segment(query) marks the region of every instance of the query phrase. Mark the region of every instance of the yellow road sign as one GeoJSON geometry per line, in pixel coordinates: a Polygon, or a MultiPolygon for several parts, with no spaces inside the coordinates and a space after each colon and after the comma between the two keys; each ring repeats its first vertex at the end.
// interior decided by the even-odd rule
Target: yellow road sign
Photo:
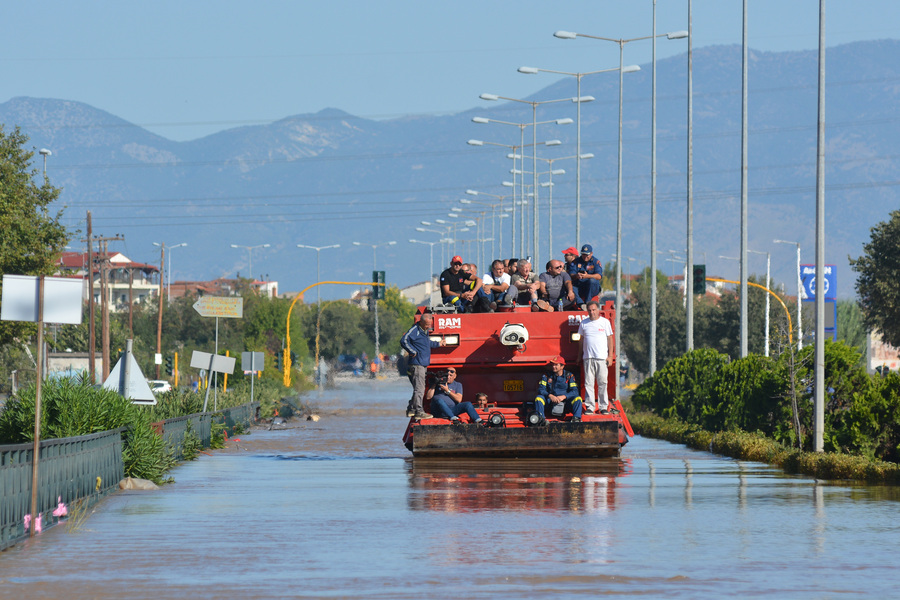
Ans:
{"type": "Polygon", "coordinates": [[[230,297],[202,296],[193,304],[193,308],[203,317],[242,318],[243,306],[243,298],[239,297],[230,297]]]}

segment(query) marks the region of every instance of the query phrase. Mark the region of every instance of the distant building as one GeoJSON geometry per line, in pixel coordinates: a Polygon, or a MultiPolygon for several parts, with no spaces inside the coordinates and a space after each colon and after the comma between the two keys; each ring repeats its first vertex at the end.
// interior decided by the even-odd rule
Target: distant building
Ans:
{"type": "Polygon", "coordinates": [[[425,281],[414,284],[400,290],[401,297],[405,298],[412,302],[418,306],[432,306],[441,302],[439,286],[437,284],[437,278],[430,281],[425,281]]]}
{"type": "Polygon", "coordinates": [[[88,300],[89,289],[92,289],[95,303],[101,304],[101,269],[105,268],[108,276],[107,293],[110,309],[114,311],[126,309],[130,302],[142,303],[157,297],[159,289],[159,268],[153,265],[135,262],[119,252],[106,254],[96,253],[93,256],[94,265],[90,270],[87,265],[87,253],[63,252],[57,263],[59,276],[85,279],[84,300],[88,300]],[[92,282],[89,288],[88,281],[92,282]]]}
{"type": "Polygon", "coordinates": [[[207,295],[222,296],[239,296],[242,290],[249,288],[267,297],[272,298],[277,296],[278,281],[268,281],[219,278],[211,281],[177,281],[172,283],[170,292],[172,298],[178,298],[186,295],[199,296],[207,295]]]}

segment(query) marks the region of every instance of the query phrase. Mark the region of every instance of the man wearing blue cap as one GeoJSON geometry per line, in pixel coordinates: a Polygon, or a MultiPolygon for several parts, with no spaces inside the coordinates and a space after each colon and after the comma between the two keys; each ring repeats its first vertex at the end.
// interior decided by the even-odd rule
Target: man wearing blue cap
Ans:
{"type": "Polygon", "coordinates": [[[574,272],[571,276],[574,285],[577,289],[578,295],[584,302],[588,302],[596,297],[600,294],[603,269],[602,264],[593,256],[591,244],[586,244],[581,247],[581,255],[572,262],[572,269],[574,272]]]}

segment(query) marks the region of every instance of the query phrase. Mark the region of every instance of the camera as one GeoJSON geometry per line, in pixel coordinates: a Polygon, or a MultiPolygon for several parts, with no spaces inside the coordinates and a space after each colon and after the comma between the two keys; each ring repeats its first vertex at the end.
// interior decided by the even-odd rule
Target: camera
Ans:
{"type": "Polygon", "coordinates": [[[438,370],[430,373],[431,385],[436,387],[442,385],[446,385],[449,380],[449,372],[446,370],[438,370]]]}

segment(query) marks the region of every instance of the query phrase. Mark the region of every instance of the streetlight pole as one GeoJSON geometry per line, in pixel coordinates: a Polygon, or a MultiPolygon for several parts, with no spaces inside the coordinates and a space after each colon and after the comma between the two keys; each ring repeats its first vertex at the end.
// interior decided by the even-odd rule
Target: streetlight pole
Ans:
{"type": "MultiPolygon", "coordinates": [[[[557,160],[575,158],[573,155],[569,157],[561,157],[550,159],[537,157],[538,159],[547,162],[549,166],[549,170],[539,172],[538,175],[548,175],[548,181],[540,183],[540,187],[544,187],[548,188],[548,231],[549,254],[551,257],[553,253],[553,205],[552,200],[553,180],[552,182],[553,175],[561,175],[567,172],[563,169],[553,169],[551,164],[557,160]]],[[[523,171],[524,174],[529,172],[523,171]]]]}
{"type": "Polygon", "coordinates": [[[253,246],[246,246],[231,244],[231,248],[242,249],[246,249],[248,252],[248,269],[250,276],[251,281],[255,280],[252,274],[252,250],[262,248],[269,248],[271,244],[264,244],[253,246]]]}
{"type": "MultiPolygon", "coordinates": [[[[480,95],[480,99],[491,101],[503,100],[521,103],[530,105],[533,111],[532,128],[533,139],[532,144],[535,149],[535,156],[537,146],[536,127],[539,124],[536,119],[536,112],[539,105],[549,104],[570,101],[576,101],[579,99],[573,98],[568,98],[540,101],[532,101],[484,93],[480,95]]],[[[533,201],[532,205],[533,217],[533,229],[532,233],[534,250],[533,255],[533,263],[537,265],[540,261],[539,246],[539,201],[537,173],[537,164],[536,157],[533,157],[533,201]]],[[[572,119],[566,119],[566,123],[572,123],[572,119]]]]}
{"type": "Polygon", "coordinates": [[[429,294],[431,294],[435,291],[434,287],[435,277],[436,274],[434,268],[434,257],[433,248],[435,244],[440,244],[448,240],[442,239],[435,242],[422,241],[414,239],[407,240],[411,243],[425,244],[430,246],[430,264],[429,285],[430,289],[429,294]]]}
{"type": "MultiPolygon", "coordinates": [[[[166,277],[167,283],[167,301],[171,302],[172,269],[171,263],[172,259],[171,249],[172,250],[176,248],[188,246],[188,243],[180,243],[178,244],[165,247],[169,250],[168,257],[168,266],[167,270],[168,272],[166,277]]],[[[159,244],[154,242],[153,244],[159,246],[159,244]]]]}
{"type": "MultiPolygon", "coordinates": [[[[377,358],[380,353],[380,337],[377,300],[375,299],[373,291],[373,297],[375,321],[374,327],[375,331],[375,354],[377,358]]],[[[377,248],[381,246],[389,246],[396,245],[397,241],[392,241],[380,244],[371,244],[354,241],[352,245],[361,246],[367,246],[373,248],[373,271],[377,271],[377,248]]]]}
{"type": "MultiPolygon", "coordinates": [[[[315,371],[317,375],[317,384],[320,390],[322,389],[322,379],[319,367],[319,355],[320,349],[319,345],[320,337],[320,320],[321,314],[320,293],[321,287],[317,285],[317,313],[316,330],[315,353],[315,371]]],[[[321,281],[320,276],[320,250],[339,248],[341,244],[330,245],[322,247],[317,247],[300,244],[296,244],[298,248],[310,249],[316,251],[316,281],[318,285],[321,281]]]]}
{"type": "Polygon", "coordinates": [[[797,313],[798,345],[798,351],[802,349],[803,345],[802,324],[802,297],[803,291],[801,269],[801,250],[799,242],[788,241],[776,239],[773,243],[789,244],[796,245],[797,251],[797,313]]]}
{"type": "MultiPolygon", "coordinates": [[[[536,105],[540,104],[567,101],[567,99],[534,102],[522,100],[518,100],[491,94],[481,94],[481,98],[487,100],[497,100],[502,99],[529,104],[533,106],[533,123],[517,123],[481,117],[474,117],[472,121],[479,124],[496,123],[517,126],[520,130],[520,144],[518,148],[532,147],[535,156],[537,145],[553,146],[562,144],[559,140],[550,140],[543,142],[536,142],[536,125],[551,124],[563,125],[573,123],[572,118],[566,118],[537,122],[534,118],[536,118],[536,105]],[[532,125],[533,131],[533,143],[529,145],[524,144],[524,128],[532,125]]],[[[520,256],[525,256],[525,211],[524,206],[521,213],[520,239],[521,237],[520,256]]],[[[537,194],[532,192],[534,213],[533,217],[534,223],[534,233],[537,234],[537,194]]],[[[525,190],[524,176],[520,179],[521,191],[521,198],[523,202],[527,197],[525,190]]],[[[518,173],[515,166],[515,160],[517,156],[514,151],[512,155],[514,180],[512,186],[515,190],[515,175],[518,173]]],[[[477,146],[488,143],[478,140],[471,140],[467,143],[477,146]]],[[[524,171],[524,151],[520,163],[524,171]]],[[[535,257],[538,252],[535,247],[535,257]]],[[[490,144],[502,146],[504,144],[490,144]]],[[[511,148],[515,146],[506,146],[511,148]]]]}
{"type": "MultiPolygon", "coordinates": [[[[493,194],[467,189],[466,194],[474,196],[484,195],[499,199],[498,203],[494,204],[464,199],[460,199],[460,203],[466,204],[475,203],[491,207],[492,221],[491,237],[495,237],[495,232],[496,208],[500,206],[500,220],[498,241],[497,248],[501,254],[503,250],[502,246],[503,240],[502,232],[503,228],[502,220],[503,216],[503,201],[511,196],[493,194]]],[[[492,256],[496,258],[495,250],[493,241],[492,240],[491,252],[492,256]]]]}
{"type": "Polygon", "coordinates": [[[47,161],[47,157],[52,155],[52,151],[46,148],[39,149],[39,154],[41,154],[43,158],[43,173],[44,179],[46,179],[47,161]]]}
{"type": "MultiPolygon", "coordinates": [[[[616,254],[621,255],[622,188],[622,137],[624,46],[630,42],[666,36],[669,39],[680,39],[688,36],[688,32],[680,31],[657,35],[654,30],[653,35],[626,39],[619,39],[565,31],[556,31],[553,36],[562,39],[574,39],[581,37],[613,42],[618,44],[620,52],[619,71],[619,108],[618,141],[617,193],[617,233],[616,254]]],[[[655,141],[655,77],[654,78],[652,106],[653,137],[651,164],[651,269],[651,320],[650,365],[651,374],[655,373],[656,359],[656,311],[655,226],[655,141]]],[[[620,349],[619,337],[619,329],[621,318],[620,261],[617,261],[616,314],[616,357],[620,349]]],[[[616,381],[616,398],[619,394],[619,380],[617,376],[616,381]]],[[[655,74],[655,51],[653,69],[655,74]]],[[[655,2],[654,4],[654,23],[655,21],[655,2]]]]}
{"type": "MultiPolygon", "coordinates": [[[[576,77],[576,97],[572,100],[577,104],[576,119],[577,128],[576,139],[576,194],[575,227],[576,247],[580,248],[581,244],[580,231],[581,197],[581,103],[593,101],[594,97],[581,95],[581,81],[584,76],[614,71],[618,71],[619,67],[579,73],[522,66],[517,71],[524,74],[536,74],[542,72],[566,75],[576,77]]],[[[633,65],[625,68],[625,72],[640,71],[640,66],[633,65]]]]}

